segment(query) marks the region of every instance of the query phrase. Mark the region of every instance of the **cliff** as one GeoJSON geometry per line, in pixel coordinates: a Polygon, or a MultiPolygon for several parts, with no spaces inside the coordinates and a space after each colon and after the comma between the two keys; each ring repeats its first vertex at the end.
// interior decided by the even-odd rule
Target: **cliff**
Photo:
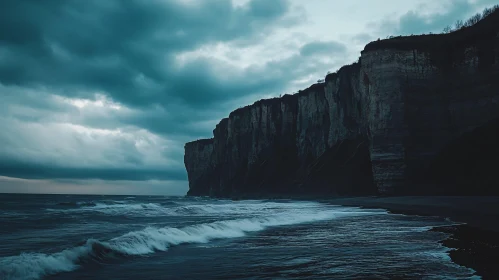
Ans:
{"type": "Polygon", "coordinates": [[[401,37],[369,43],[362,52],[358,63],[342,67],[338,72],[326,76],[324,83],[316,84],[296,94],[261,101],[234,111],[219,123],[213,132],[213,139],[190,142],[185,145],[185,162],[189,179],[189,195],[234,196],[252,196],[278,194],[291,195],[316,194],[320,195],[371,194],[482,194],[499,193],[499,181],[492,170],[499,165],[493,161],[499,154],[496,144],[499,114],[499,15],[497,11],[475,25],[449,34],[401,37]],[[487,155],[485,162],[479,155],[487,155]]]}

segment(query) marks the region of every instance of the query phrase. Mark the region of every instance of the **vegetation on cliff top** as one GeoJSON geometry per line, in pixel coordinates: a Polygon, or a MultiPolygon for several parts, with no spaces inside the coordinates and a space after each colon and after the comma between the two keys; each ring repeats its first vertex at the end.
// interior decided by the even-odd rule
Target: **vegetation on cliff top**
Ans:
{"type": "Polygon", "coordinates": [[[496,5],[491,8],[486,8],[483,12],[475,15],[465,21],[459,20],[455,23],[455,27],[447,26],[444,30],[442,34],[428,34],[405,36],[399,36],[395,37],[391,36],[387,39],[374,41],[367,44],[362,52],[373,51],[381,49],[395,49],[399,50],[416,49],[427,50],[429,51],[446,49],[450,47],[458,47],[475,42],[492,38],[497,34],[499,23],[499,5],[496,5]]]}

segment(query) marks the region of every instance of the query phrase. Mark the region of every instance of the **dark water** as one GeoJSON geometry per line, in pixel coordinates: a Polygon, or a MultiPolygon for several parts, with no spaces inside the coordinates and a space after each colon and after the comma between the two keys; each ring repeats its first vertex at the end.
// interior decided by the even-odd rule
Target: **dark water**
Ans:
{"type": "Polygon", "coordinates": [[[452,263],[446,251],[438,242],[447,236],[441,233],[427,231],[432,227],[451,223],[443,219],[389,214],[382,210],[369,210],[310,202],[286,201],[236,201],[174,197],[74,196],[63,195],[0,195],[0,279],[364,279],[368,278],[383,279],[470,279],[474,271],[452,263]]]}

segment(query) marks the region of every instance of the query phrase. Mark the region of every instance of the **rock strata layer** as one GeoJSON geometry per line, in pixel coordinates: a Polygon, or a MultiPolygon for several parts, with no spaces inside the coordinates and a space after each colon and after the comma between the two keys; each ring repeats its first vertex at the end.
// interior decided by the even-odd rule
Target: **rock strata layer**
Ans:
{"type": "Polygon", "coordinates": [[[318,83],[293,95],[259,101],[234,111],[217,125],[211,138],[185,144],[185,161],[189,182],[189,195],[207,195],[221,197],[234,197],[276,195],[302,195],[417,194],[499,194],[499,181],[493,172],[498,153],[499,109],[499,13],[495,12],[475,25],[449,34],[410,36],[372,42],[365,47],[358,62],[341,68],[338,72],[326,76],[324,83],[318,83]],[[484,161],[479,155],[486,156],[484,161]]]}

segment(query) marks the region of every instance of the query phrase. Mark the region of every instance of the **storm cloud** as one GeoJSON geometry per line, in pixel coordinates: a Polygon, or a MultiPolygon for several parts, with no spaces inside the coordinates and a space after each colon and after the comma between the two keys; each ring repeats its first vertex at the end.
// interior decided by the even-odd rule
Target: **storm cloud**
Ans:
{"type": "Polygon", "coordinates": [[[246,94],[250,91],[262,90],[274,85],[275,81],[244,79],[247,73],[243,72],[227,81],[217,75],[212,64],[202,58],[179,64],[175,55],[193,50],[202,45],[213,43],[228,42],[263,36],[286,15],[288,2],[254,0],[241,7],[234,7],[231,1],[199,1],[194,4],[177,1],[100,1],[96,0],[84,1],[71,0],[27,1],[8,0],[0,2],[0,36],[2,59],[0,67],[0,81],[4,86],[16,85],[35,87],[43,86],[69,97],[93,99],[94,92],[103,91],[113,100],[132,107],[146,107],[157,104],[165,106],[173,102],[183,102],[198,104],[217,101],[221,98],[237,94],[246,94]],[[242,90],[235,90],[238,85],[242,90]]]}

